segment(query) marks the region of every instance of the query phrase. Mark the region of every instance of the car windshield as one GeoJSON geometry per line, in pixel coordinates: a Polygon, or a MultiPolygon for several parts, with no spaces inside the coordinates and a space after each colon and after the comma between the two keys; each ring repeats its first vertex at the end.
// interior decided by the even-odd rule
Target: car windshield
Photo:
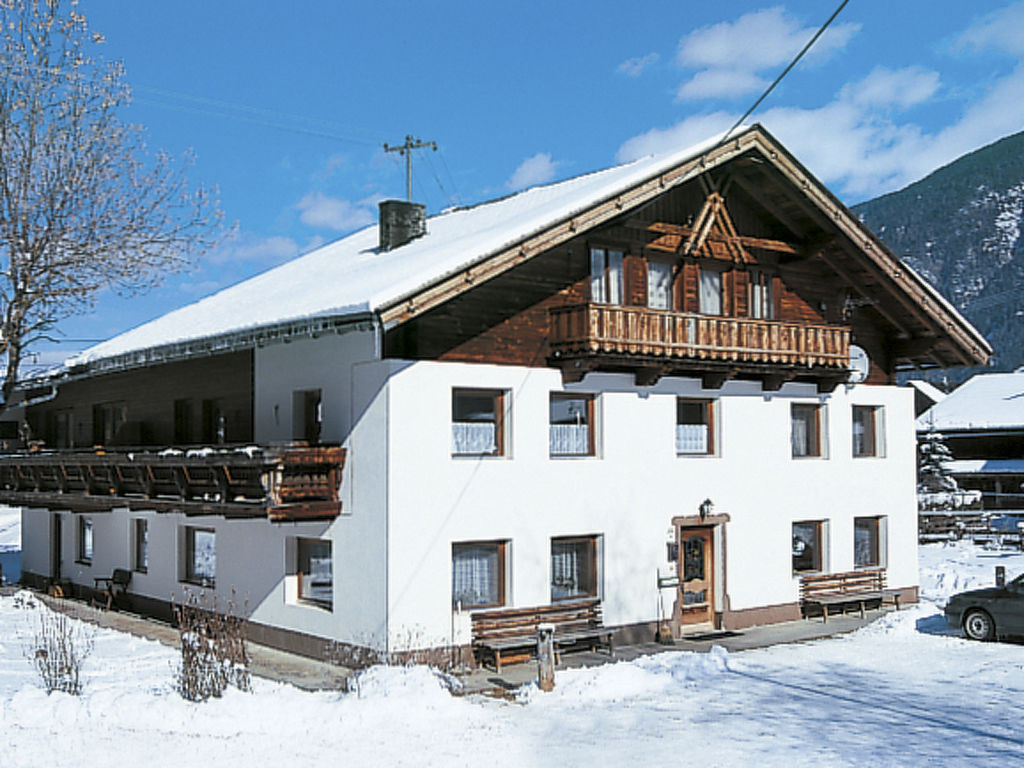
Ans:
{"type": "Polygon", "coordinates": [[[1022,573],[1007,584],[1008,587],[1014,587],[1021,590],[1024,590],[1024,573],[1022,573]]]}

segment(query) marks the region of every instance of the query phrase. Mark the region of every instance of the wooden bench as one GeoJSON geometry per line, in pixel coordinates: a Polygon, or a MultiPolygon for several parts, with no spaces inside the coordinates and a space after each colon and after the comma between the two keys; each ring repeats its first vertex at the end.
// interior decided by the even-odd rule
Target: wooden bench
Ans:
{"type": "Polygon", "coordinates": [[[94,592],[99,592],[99,596],[95,595],[92,601],[94,605],[105,600],[105,607],[108,611],[114,604],[127,604],[127,589],[132,577],[132,571],[121,568],[115,568],[110,577],[100,577],[94,578],[94,592]]]}
{"type": "Polygon", "coordinates": [[[855,571],[826,574],[817,574],[802,576],[800,583],[800,595],[801,605],[805,618],[810,613],[809,608],[817,608],[821,610],[823,621],[827,622],[829,608],[838,607],[844,614],[848,607],[858,607],[862,619],[869,604],[879,606],[886,601],[892,602],[899,611],[900,591],[886,588],[886,569],[864,569],[855,571]]]}
{"type": "Polygon", "coordinates": [[[481,666],[490,662],[499,673],[503,664],[529,659],[536,651],[538,625],[544,623],[552,624],[555,628],[553,639],[557,663],[563,650],[595,650],[602,645],[613,657],[612,630],[603,626],[601,603],[596,598],[587,600],[559,602],[549,605],[524,608],[477,611],[471,614],[474,657],[481,666]]]}

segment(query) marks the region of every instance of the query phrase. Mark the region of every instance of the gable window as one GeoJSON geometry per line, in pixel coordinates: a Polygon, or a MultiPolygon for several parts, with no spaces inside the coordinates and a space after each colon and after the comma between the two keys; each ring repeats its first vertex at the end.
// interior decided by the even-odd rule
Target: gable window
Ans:
{"type": "Polygon", "coordinates": [[[216,559],[215,532],[211,529],[187,526],[185,530],[185,581],[199,586],[211,588],[215,587],[216,559]]]}
{"type": "Polygon", "coordinates": [[[78,537],[77,558],[78,562],[88,564],[92,562],[94,547],[94,541],[93,520],[88,517],[78,517],[78,537]]]}
{"type": "Polygon", "coordinates": [[[715,452],[713,410],[714,401],[706,399],[677,398],[676,453],[682,455],[710,455],[715,452]]]}
{"type": "Polygon", "coordinates": [[[557,393],[551,393],[549,408],[549,447],[551,456],[595,456],[594,425],[594,399],[592,395],[557,393]]]}
{"type": "Polygon", "coordinates": [[[298,570],[298,596],[300,600],[311,602],[327,608],[333,607],[333,579],[332,542],[328,540],[299,538],[297,542],[298,570]]]}
{"type": "Polygon", "coordinates": [[[876,457],[884,455],[881,438],[884,419],[884,409],[880,406],[867,406],[853,405],[852,410],[852,453],[854,457],[876,457]]]}
{"type": "Polygon", "coordinates": [[[623,300],[623,251],[603,248],[590,248],[590,298],[594,303],[621,304],[623,300]]]}
{"type": "Polygon", "coordinates": [[[507,603],[506,576],[508,541],[482,541],[484,542],[452,543],[452,606],[457,610],[501,606],[507,603]]]}
{"type": "Polygon", "coordinates": [[[884,566],[884,542],[886,523],[886,517],[859,517],[854,519],[854,563],[856,567],[884,566]]]}
{"type": "Polygon", "coordinates": [[[723,315],[723,272],[708,265],[702,265],[700,269],[699,290],[700,313],[708,315],[723,315]]]}
{"type": "Polygon", "coordinates": [[[133,520],[133,544],[134,548],[133,561],[133,569],[138,572],[147,572],[148,568],[148,520],[140,518],[133,520]]]}
{"type": "Polygon", "coordinates": [[[598,537],[593,536],[575,537],[553,538],[551,542],[551,601],[578,599],[597,596],[599,580],[598,555],[598,537]]]}
{"type": "Polygon", "coordinates": [[[797,458],[804,457],[821,457],[823,444],[822,407],[818,405],[808,404],[791,404],[791,434],[792,456],[797,458]]]}
{"type": "Polygon", "coordinates": [[[827,567],[825,545],[827,538],[827,521],[802,521],[792,523],[792,568],[794,573],[813,572],[823,571],[827,567]]]}
{"type": "Polygon", "coordinates": [[[772,282],[772,275],[762,270],[751,270],[749,276],[749,299],[750,317],[769,320],[774,319],[774,300],[772,282]]]}
{"type": "Polygon", "coordinates": [[[666,262],[648,261],[648,307],[655,309],[667,310],[672,308],[672,265],[666,262]]]}
{"type": "Polygon", "coordinates": [[[452,456],[502,456],[505,452],[504,427],[504,412],[505,392],[498,390],[452,389],[452,456]]]}

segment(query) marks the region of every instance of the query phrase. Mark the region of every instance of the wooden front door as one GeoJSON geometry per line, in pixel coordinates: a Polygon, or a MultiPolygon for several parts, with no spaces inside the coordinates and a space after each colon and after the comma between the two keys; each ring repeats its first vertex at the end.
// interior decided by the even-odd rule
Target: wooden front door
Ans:
{"type": "Polygon", "coordinates": [[[713,578],[713,543],[712,528],[680,528],[678,565],[680,586],[677,607],[680,624],[683,629],[690,625],[709,624],[713,622],[714,613],[713,602],[714,587],[713,578]]]}

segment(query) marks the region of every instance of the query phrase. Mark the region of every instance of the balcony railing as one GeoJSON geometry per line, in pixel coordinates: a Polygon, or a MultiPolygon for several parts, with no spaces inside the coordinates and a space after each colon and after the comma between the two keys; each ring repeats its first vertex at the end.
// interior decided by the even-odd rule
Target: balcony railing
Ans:
{"type": "Polygon", "coordinates": [[[612,355],[663,359],[669,361],[712,361],[846,369],[849,364],[850,329],[842,326],[797,323],[745,318],[721,317],[615,305],[582,304],[554,308],[549,311],[550,327],[549,346],[554,357],[568,357],[612,355]]]}
{"type": "Polygon", "coordinates": [[[106,511],[121,507],[161,511],[179,511],[189,514],[218,514],[230,517],[267,517],[274,521],[329,518],[340,513],[339,488],[347,451],[337,446],[288,446],[277,447],[223,448],[183,450],[115,452],[95,451],[28,452],[0,455],[0,502],[18,506],[39,506],[77,511],[106,511]]]}

